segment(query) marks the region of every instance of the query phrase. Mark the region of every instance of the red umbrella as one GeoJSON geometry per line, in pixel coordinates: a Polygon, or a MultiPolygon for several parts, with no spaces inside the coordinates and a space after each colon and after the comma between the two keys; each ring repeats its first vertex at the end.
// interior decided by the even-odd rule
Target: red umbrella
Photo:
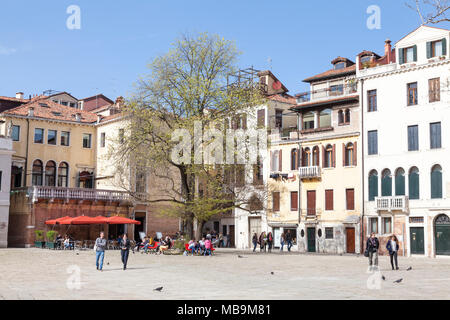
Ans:
{"type": "Polygon", "coordinates": [[[117,216],[113,216],[106,219],[107,223],[110,224],[135,224],[139,225],[142,223],[139,221],[130,219],[122,217],[117,216]]]}
{"type": "Polygon", "coordinates": [[[48,225],[53,225],[57,224],[62,220],[68,219],[71,217],[67,216],[64,216],[66,217],[63,217],[55,219],[48,220],[44,223],[48,225]]]}
{"type": "Polygon", "coordinates": [[[69,224],[78,225],[85,225],[96,224],[96,222],[95,218],[87,216],[82,215],[82,216],[75,217],[71,219],[71,223],[69,224]]]}
{"type": "Polygon", "coordinates": [[[95,223],[98,224],[107,224],[107,217],[102,216],[98,216],[92,219],[95,219],[95,223]]]}

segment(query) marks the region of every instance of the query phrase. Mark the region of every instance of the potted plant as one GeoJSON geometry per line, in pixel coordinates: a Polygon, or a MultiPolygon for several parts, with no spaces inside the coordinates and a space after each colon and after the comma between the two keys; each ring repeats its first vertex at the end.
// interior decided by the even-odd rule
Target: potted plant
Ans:
{"type": "Polygon", "coordinates": [[[43,248],[45,243],[43,240],[44,240],[44,231],[40,230],[35,230],[35,247],[39,248],[43,248]]]}
{"type": "Polygon", "coordinates": [[[45,246],[50,249],[55,249],[56,246],[55,241],[57,234],[57,232],[53,230],[46,232],[47,241],[45,246]]]}

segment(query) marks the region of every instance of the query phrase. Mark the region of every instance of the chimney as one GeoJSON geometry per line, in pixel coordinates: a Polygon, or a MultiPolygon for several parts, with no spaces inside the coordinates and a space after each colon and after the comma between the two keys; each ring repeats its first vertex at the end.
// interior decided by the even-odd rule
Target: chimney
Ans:
{"type": "Polygon", "coordinates": [[[385,42],[385,55],[387,58],[387,63],[388,65],[391,61],[391,56],[392,52],[391,41],[392,40],[388,39],[385,42]]]}
{"type": "Polygon", "coordinates": [[[29,117],[33,117],[34,115],[34,107],[29,107],[28,111],[28,115],[29,117]]]}
{"type": "Polygon", "coordinates": [[[120,97],[117,97],[115,103],[118,108],[120,108],[124,101],[124,98],[122,96],[118,96],[120,97]]]}
{"type": "Polygon", "coordinates": [[[103,115],[97,115],[97,123],[100,123],[103,117],[101,116],[103,115]]]}
{"type": "Polygon", "coordinates": [[[76,113],[76,117],[75,115],[76,121],[80,122],[81,120],[81,113],[76,113]]]}
{"type": "Polygon", "coordinates": [[[16,99],[23,99],[24,95],[24,93],[22,92],[17,92],[16,95],[16,99]]]}

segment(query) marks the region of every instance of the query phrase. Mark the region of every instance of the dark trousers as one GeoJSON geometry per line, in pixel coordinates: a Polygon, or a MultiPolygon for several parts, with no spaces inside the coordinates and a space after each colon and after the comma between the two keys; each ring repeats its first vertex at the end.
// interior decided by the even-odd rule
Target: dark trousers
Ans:
{"type": "Polygon", "coordinates": [[[255,252],[257,245],[257,241],[254,241],[253,244],[254,245],[253,252],[255,252]]]}
{"type": "Polygon", "coordinates": [[[272,248],[272,242],[270,241],[268,241],[268,251],[271,252],[272,248]]]}
{"type": "Polygon", "coordinates": [[[397,251],[393,252],[390,252],[390,262],[393,270],[394,268],[394,260],[395,262],[395,268],[398,268],[398,262],[397,255],[397,251]]]}
{"type": "Polygon", "coordinates": [[[126,268],[129,254],[129,250],[121,250],[121,258],[124,268],[126,268]]]}

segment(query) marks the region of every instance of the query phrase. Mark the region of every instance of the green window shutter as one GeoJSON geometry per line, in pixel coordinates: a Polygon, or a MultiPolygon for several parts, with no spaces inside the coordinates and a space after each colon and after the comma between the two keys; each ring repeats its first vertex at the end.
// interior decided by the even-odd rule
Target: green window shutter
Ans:
{"type": "Polygon", "coordinates": [[[414,62],[417,62],[417,45],[414,45],[413,48],[413,58],[414,62]]]}
{"type": "Polygon", "coordinates": [[[437,199],[442,198],[442,173],[438,170],[436,170],[431,173],[431,198],[433,199],[437,199]]]}
{"type": "Polygon", "coordinates": [[[409,174],[409,198],[412,199],[419,199],[419,174],[414,172],[409,174]]]}
{"type": "Polygon", "coordinates": [[[405,194],[405,176],[402,174],[397,174],[397,176],[395,178],[395,195],[398,196],[404,196],[405,194]]]}
{"type": "Polygon", "coordinates": [[[369,201],[374,201],[374,198],[378,196],[378,177],[377,175],[373,175],[369,177],[369,201]]]}
{"type": "Polygon", "coordinates": [[[430,59],[432,56],[432,44],[431,42],[427,42],[426,45],[427,55],[427,59],[430,59]]]}
{"type": "Polygon", "coordinates": [[[382,195],[383,197],[388,196],[392,196],[392,178],[388,176],[389,177],[383,177],[382,180],[382,195]]]}
{"type": "Polygon", "coordinates": [[[398,49],[399,55],[399,62],[400,64],[404,64],[404,49],[398,49]]]}
{"type": "Polygon", "coordinates": [[[447,40],[448,39],[444,38],[442,40],[442,49],[443,55],[447,55],[447,40]]]}

